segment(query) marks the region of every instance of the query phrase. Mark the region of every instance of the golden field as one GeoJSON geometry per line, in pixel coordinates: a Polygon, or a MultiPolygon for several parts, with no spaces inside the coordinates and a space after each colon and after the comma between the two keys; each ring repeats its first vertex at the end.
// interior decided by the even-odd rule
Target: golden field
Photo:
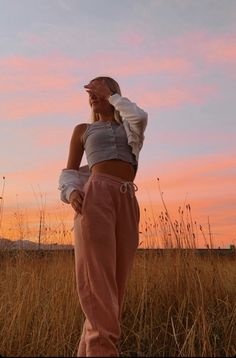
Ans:
{"type": "MultiPolygon", "coordinates": [[[[119,344],[120,355],[130,357],[136,356],[145,357],[176,357],[222,357],[235,356],[236,352],[236,260],[235,251],[230,255],[219,255],[220,251],[213,250],[213,237],[209,220],[207,224],[207,233],[192,217],[191,208],[189,204],[183,208],[179,207],[177,219],[173,220],[166,206],[160,186],[159,190],[164,210],[159,216],[151,209],[150,213],[145,208],[141,215],[143,219],[140,229],[140,247],[163,247],[165,251],[150,250],[138,250],[129,282],[124,306],[122,324],[122,334],[119,344]],[[199,239],[203,240],[208,255],[201,256],[195,249],[199,246],[199,239]]],[[[33,251],[0,249],[0,356],[28,357],[71,357],[76,355],[84,318],[80,307],[76,289],[73,250],[37,250],[33,251]]],[[[46,223],[45,207],[41,206],[38,233],[33,233],[38,239],[39,246],[44,243],[56,242],[60,244],[71,242],[71,231],[66,229],[63,217],[56,231],[46,223]]],[[[17,224],[9,226],[16,228],[17,237],[21,243],[28,238],[28,227],[27,220],[22,213],[17,211],[14,217],[17,224]]]]}
{"type": "MultiPolygon", "coordinates": [[[[144,250],[137,253],[132,273],[129,281],[123,314],[122,331],[119,347],[121,356],[135,356],[160,357],[173,356],[186,357],[202,356],[207,357],[232,356],[236,355],[236,284],[236,273],[235,256],[223,256],[209,255],[201,257],[195,253],[181,250],[160,255],[155,251],[144,250]]],[[[28,357],[53,356],[70,357],[76,355],[83,319],[76,291],[74,269],[74,260],[73,251],[41,252],[28,252],[23,250],[16,252],[2,251],[0,255],[0,356],[28,357]]]]}

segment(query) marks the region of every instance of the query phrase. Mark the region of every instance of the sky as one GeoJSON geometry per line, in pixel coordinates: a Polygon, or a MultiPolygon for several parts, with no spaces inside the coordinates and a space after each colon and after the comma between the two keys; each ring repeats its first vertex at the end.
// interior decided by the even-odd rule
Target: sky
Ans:
{"type": "MultiPolygon", "coordinates": [[[[147,232],[147,212],[153,213],[157,220],[165,210],[161,198],[161,192],[172,220],[180,220],[180,207],[188,217],[186,205],[190,205],[192,218],[196,226],[204,228],[205,236],[212,236],[215,247],[227,247],[231,244],[236,244],[236,140],[236,4],[235,0],[124,0],[120,1],[106,0],[0,0],[0,192],[1,198],[0,235],[14,239],[21,235],[25,238],[36,239],[40,221],[44,223],[44,241],[55,240],[54,232],[61,237],[66,226],[70,241],[73,224],[73,209],[59,200],[58,181],[61,169],[66,166],[71,135],[76,124],[90,122],[90,109],[83,85],[98,75],[112,76],[119,84],[123,95],[148,112],[148,123],[145,133],[144,144],[139,156],[139,169],[135,181],[138,188],[137,196],[141,211],[141,232],[147,232]]],[[[204,234],[198,230],[199,246],[205,246],[204,234]]],[[[87,164],[85,153],[81,165],[87,164]]],[[[141,241],[148,239],[144,234],[141,241]]]]}

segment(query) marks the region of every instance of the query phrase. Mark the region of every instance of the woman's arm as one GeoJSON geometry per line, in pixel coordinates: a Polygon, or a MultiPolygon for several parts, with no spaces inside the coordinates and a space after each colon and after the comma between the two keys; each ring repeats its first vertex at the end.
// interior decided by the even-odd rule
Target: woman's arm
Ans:
{"type": "Polygon", "coordinates": [[[82,142],[82,136],[84,132],[87,127],[87,124],[78,124],[74,129],[71,139],[70,143],[69,154],[66,168],[62,170],[59,179],[59,186],[58,188],[61,192],[61,200],[66,203],[71,203],[71,195],[73,191],[81,191],[85,181],[86,181],[89,174],[87,169],[85,173],[85,168],[79,173],[79,169],[82,158],[83,157],[84,149],[82,142]]]}
{"type": "Polygon", "coordinates": [[[84,132],[87,127],[87,124],[83,123],[84,124],[79,124],[75,127],[73,132],[72,135],[70,143],[69,154],[67,164],[67,169],[73,169],[77,170],[79,169],[82,158],[83,157],[84,149],[82,142],[82,136],[84,132]]]}
{"type": "Polygon", "coordinates": [[[130,101],[128,98],[120,96],[119,94],[113,94],[115,95],[111,95],[108,99],[110,104],[113,105],[116,110],[119,111],[120,115],[122,119],[126,119],[129,123],[131,127],[136,133],[136,134],[141,135],[144,131],[147,125],[147,121],[148,115],[145,111],[136,105],[136,103],[130,101]]]}

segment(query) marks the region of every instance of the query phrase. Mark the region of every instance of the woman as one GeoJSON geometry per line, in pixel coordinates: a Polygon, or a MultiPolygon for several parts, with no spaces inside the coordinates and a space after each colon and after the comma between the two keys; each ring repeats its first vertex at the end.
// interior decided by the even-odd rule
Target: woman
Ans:
{"type": "Polygon", "coordinates": [[[77,356],[107,357],[118,356],[117,343],[121,334],[120,323],[125,290],[139,240],[139,225],[140,215],[139,206],[135,193],[137,187],[133,182],[137,172],[139,153],[143,145],[144,133],[147,123],[147,113],[127,98],[122,97],[118,83],[110,77],[97,77],[84,87],[89,95],[89,101],[92,111],[92,120],[90,124],[84,123],[76,126],[71,139],[67,168],[62,170],[59,182],[59,188],[61,192],[61,198],[65,203],[70,203],[75,211],[74,223],[75,255],[77,289],[82,309],[85,315],[85,319],[77,356]],[[85,149],[88,166],[79,167],[85,149]]]}

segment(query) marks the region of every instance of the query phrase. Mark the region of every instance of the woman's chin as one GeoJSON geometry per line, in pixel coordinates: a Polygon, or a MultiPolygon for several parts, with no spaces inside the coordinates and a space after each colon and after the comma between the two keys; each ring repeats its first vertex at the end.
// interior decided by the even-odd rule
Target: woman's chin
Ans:
{"type": "Polygon", "coordinates": [[[99,106],[93,105],[92,104],[92,108],[95,114],[96,112],[96,114],[100,113],[99,108],[99,106]]]}

